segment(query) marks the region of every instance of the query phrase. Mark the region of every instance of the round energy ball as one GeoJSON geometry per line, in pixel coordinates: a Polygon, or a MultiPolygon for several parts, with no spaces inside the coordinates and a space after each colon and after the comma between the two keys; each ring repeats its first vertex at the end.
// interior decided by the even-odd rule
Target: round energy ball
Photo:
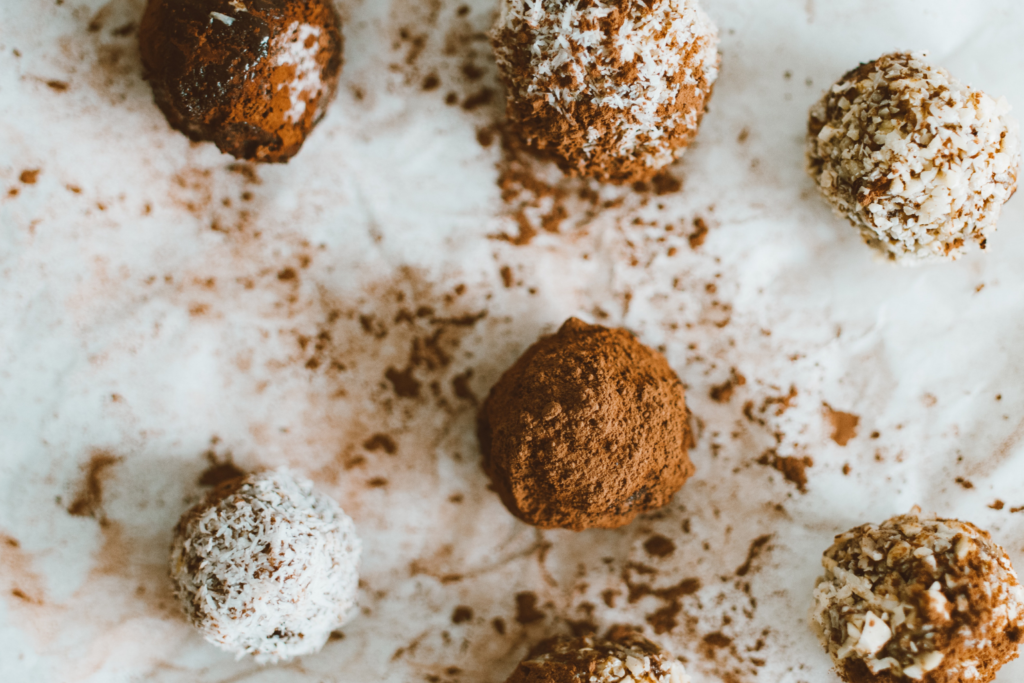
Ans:
{"type": "Polygon", "coordinates": [[[213,141],[221,151],[240,159],[268,162],[286,162],[299,151],[305,139],[324,114],[334,96],[342,63],[342,39],[339,18],[331,0],[149,0],[138,32],[145,76],[152,86],[155,100],[171,126],[197,141],[213,141]]]}
{"type": "Polygon", "coordinates": [[[892,261],[906,265],[953,260],[975,248],[985,249],[987,238],[995,231],[1002,206],[1016,191],[1020,158],[1019,130],[1005,99],[996,100],[955,80],[946,70],[928,64],[923,53],[892,53],[860,66],[842,77],[810,111],[807,147],[808,171],[833,209],[857,227],[866,243],[892,261]]]}
{"type": "Polygon", "coordinates": [[[606,328],[570,318],[556,334],[541,338],[522,355],[491,390],[477,417],[484,468],[505,505],[518,519],[542,528],[615,528],[627,524],[640,513],[664,506],[695,471],[687,453],[690,434],[682,384],[663,356],[640,343],[627,330],[606,328]]]}
{"type": "Polygon", "coordinates": [[[175,592],[190,622],[211,642],[239,657],[250,654],[259,663],[274,662],[319,651],[333,631],[341,626],[355,606],[361,545],[351,520],[332,499],[313,490],[311,482],[293,477],[286,469],[251,474],[224,484],[182,517],[175,530],[170,563],[175,592]]]}
{"type": "Polygon", "coordinates": [[[539,643],[519,665],[505,683],[573,683],[577,681],[592,683],[691,683],[682,663],[673,659],[656,645],[628,628],[615,627],[603,638],[590,637],[574,638],[561,637],[548,639],[539,643]]]}
{"type": "Polygon", "coordinates": [[[879,526],[867,524],[838,535],[822,559],[825,572],[814,591],[813,622],[841,677],[849,683],[896,683],[914,681],[929,683],[991,682],[1002,665],[1016,658],[1018,646],[1024,637],[1024,592],[1004,550],[993,542],[989,534],[968,523],[915,512],[891,518],[879,526]]]}
{"type": "Polygon", "coordinates": [[[553,158],[565,172],[615,184],[647,180],[679,156],[696,134],[719,69],[717,29],[695,0],[653,0],[624,3],[585,3],[562,0],[500,0],[500,13],[490,35],[502,79],[507,89],[507,113],[512,128],[528,145],[553,158]]]}

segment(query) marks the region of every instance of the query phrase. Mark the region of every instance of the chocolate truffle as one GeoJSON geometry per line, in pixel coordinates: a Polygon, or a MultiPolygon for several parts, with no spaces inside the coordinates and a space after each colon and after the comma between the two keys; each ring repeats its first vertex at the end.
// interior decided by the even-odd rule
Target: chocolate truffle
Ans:
{"type": "Polygon", "coordinates": [[[928,64],[923,53],[896,53],[886,55],[845,74],[810,111],[807,148],[809,172],[836,213],[847,218],[860,232],[866,243],[892,261],[907,265],[952,260],[978,247],[985,249],[987,238],[995,231],[1002,206],[1016,190],[1020,157],[1019,129],[1008,115],[1010,108],[1005,99],[996,100],[955,80],[946,70],[928,64]]]}
{"type": "Polygon", "coordinates": [[[342,63],[342,40],[339,18],[331,0],[149,0],[139,30],[142,63],[156,102],[172,126],[196,141],[213,141],[221,151],[240,159],[268,162],[286,162],[299,151],[306,137],[322,117],[335,92],[342,63]]]}
{"type": "Polygon", "coordinates": [[[486,470],[507,509],[525,522],[543,528],[615,528],[627,524],[640,513],[664,506],[695,470],[687,455],[689,435],[683,385],[663,356],[639,343],[627,330],[589,325],[574,318],[567,321],[556,334],[540,338],[496,383],[478,414],[478,432],[486,470]]]}
{"type": "Polygon", "coordinates": [[[603,638],[590,637],[574,638],[553,638],[540,642],[520,664],[506,683],[691,683],[682,663],[673,659],[656,645],[628,628],[615,627],[603,638]]]}
{"type": "Polygon", "coordinates": [[[813,622],[841,677],[849,683],[896,683],[918,681],[929,683],[988,683],[1002,665],[1017,657],[1017,648],[1024,635],[1024,592],[1006,554],[987,533],[968,523],[915,512],[894,517],[879,525],[863,525],[838,536],[822,558],[825,571],[814,592],[813,622]]]}
{"type": "Polygon", "coordinates": [[[341,626],[355,606],[361,545],[351,520],[332,499],[314,491],[309,481],[295,478],[285,469],[254,474],[225,483],[182,517],[175,530],[171,556],[171,574],[177,596],[190,622],[211,642],[239,657],[250,654],[259,663],[274,662],[319,651],[333,631],[341,626]]]}
{"type": "Polygon", "coordinates": [[[507,111],[512,130],[540,152],[552,156],[565,172],[613,183],[626,183],[648,179],[679,156],[696,134],[718,72],[717,29],[695,0],[614,0],[606,3],[559,0],[501,0],[499,16],[490,34],[501,76],[507,90],[507,111]]]}

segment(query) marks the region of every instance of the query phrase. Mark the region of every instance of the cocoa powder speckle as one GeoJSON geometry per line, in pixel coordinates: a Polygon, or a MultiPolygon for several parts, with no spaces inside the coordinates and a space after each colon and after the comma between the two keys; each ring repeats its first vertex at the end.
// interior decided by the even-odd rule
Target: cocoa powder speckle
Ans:
{"type": "Polygon", "coordinates": [[[111,468],[122,460],[121,458],[104,451],[97,450],[92,452],[88,462],[82,467],[83,477],[78,486],[72,502],[67,506],[67,512],[74,516],[95,518],[103,527],[109,523],[103,510],[104,484],[109,477],[111,468]]]}
{"type": "Polygon", "coordinates": [[[856,436],[857,432],[857,427],[860,420],[859,416],[850,413],[834,410],[826,402],[823,406],[825,417],[831,428],[830,438],[840,446],[846,446],[848,442],[856,436]]]}
{"type": "Polygon", "coordinates": [[[515,619],[519,624],[526,625],[534,623],[543,620],[545,616],[543,612],[537,607],[538,599],[535,593],[527,591],[518,593],[515,597],[516,605],[515,619]]]}
{"type": "Polygon", "coordinates": [[[653,535],[644,544],[644,548],[647,553],[656,557],[669,557],[676,549],[675,543],[670,539],[661,535],[653,535]]]}

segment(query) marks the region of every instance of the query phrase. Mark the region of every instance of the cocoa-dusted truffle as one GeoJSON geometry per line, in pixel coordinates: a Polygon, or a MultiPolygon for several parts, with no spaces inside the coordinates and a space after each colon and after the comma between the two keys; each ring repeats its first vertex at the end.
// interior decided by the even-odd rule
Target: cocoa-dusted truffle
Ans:
{"type": "Polygon", "coordinates": [[[846,73],[811,110],[807,145],[809,172],[834,210],[858,228],[867,244],[892,261],[907,265],[952,260],[974,248],[985,248],[988,237],[995,231],[1002,206],[1016,190],[1020,157],[1019,126],[1007,115],[1010,108],[1005,99],[996,100],[957,81],[945,70],[926,63],[923,53],[893,53],[846,73]]]}
{"type": "Polygon", "coordinates": [[[149,0],[139,31],[141,53],[146,77],[152,86],[156,102],[171,125],[194,140],[213,141],[220,150],[241,159],[283,163],[296,154],[334,96],[342,63],[342,40],[339,18],[331,0],[149,0]]]}
{"type": "Polygon", "coordinates": [[[500,14],[490,34],[500,72],[508,93],[508,116],[514,130],[531,146],[552,156],[566,172],[617,184],[647,180],[680,155],[695,135],[718,72],[717,29],[695,0],[614,0],[610,2],[569,2],[565,0],[500,0],[500,14]]]}
{"type": "Polygon", "coordinates": [[[361,545],[351,520],[332,499],[313,490],[311,482],[293,477],[286,469],[254,474],[225,483],[182,517],[175,530],[171,556],[171,574],[177,596],[190,622],[211,642],[239,657],[250,654],[259,663],[273,662],[319,651],[333,631],[341,626],[355,606],[361,545]]]}
{"type": "Polygon", "coordinates": [[[627,627],[615,627],[603,638],[591,637],[573,638],[559,637],[540,642],[519,665],[506,683],[683,683],[691,683],[682,663],[673,659],[656,645],[627,627]]]}
{"type": "Polygon", "coordinates": [[[663,356],[638,342],[628,331],[587,324],[572,317],[554,335],[543,337],[526,351],[492,389],[479,414],[478,431],[486,470],[507,508],[523,521],[544,528],[614,528],[627,524],[640,513],[663,506],[695,471],[687,455],[689,434],[683,386],[663,356]]]}
{"type": "Polygon", "coordinates": [[[891,518],[879,526],[863,525],[838,536],[822,558],[825,573],[814,592],[813,622],[841,677],[849,683],[989,683],[1002,665],[1016,658],[1018,645],[1024,637],[1024,592],[1006,554],[987,533],[968,523],[915,512],[891,518]]]}

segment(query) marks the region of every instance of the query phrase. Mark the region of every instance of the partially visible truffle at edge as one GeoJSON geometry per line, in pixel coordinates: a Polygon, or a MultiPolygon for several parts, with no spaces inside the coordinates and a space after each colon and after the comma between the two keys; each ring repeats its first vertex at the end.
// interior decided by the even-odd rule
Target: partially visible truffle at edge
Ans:
{"type": "Polygon", "coordinates": [[[507,112],[513,130],[538,151],[552,157],[565,172],[615,184],[647,180],[678,157],[695,136],[719,71],[718,31],[696,0],[652,0],[645,2],[578,3],[561,0],[500,0],[499,16],[490,34],[500,72],[508,92],[507,112]]]}
{"type": "Polygon", "coordinates": [[[812,624],[846,683],[990,683],[1002,665],[1016,658],[1024,635],[1024,593],[1005,551],[984,531],[970,523],[921,514],[916,509],[909,514],[893,517],[880,525],[866,524],[839,535],[821,559],[825,571],[815,590],[812,624]]]}
{"type": "Polygon", "coordinates": [[[240,159],[268,162],[285,162],[298,153],[308,135],[321,119],[334,96],[342,63],[342,40],[340,20],[331,0],[149,0],[139,31],[142,62],[156,102],[172,126],[195,141],[213,141],[221,151],[240,159]]]}
{"type": "Polygon", "coordinates": [[[478,419],[478,432],[486,470],[506,507],[524,522],[543,528],[616,528],[631,522],[638,514],[664,506],[695,471],[687,453],[689,433],[683,385],[662,355],[638,342],[627,330],[589,325],[573,317],[555,334],[541,338],[501,377],[482,406],[478,419]]]}
{"type": "Polygon", "coordinates": [[[657,683],[691,683],[685,667],[658,646],[627,627],[614,627],[602,638],[590,636],[578,638],[556,637],[540,642],[518,666],[506,683],[657,683]]]}

